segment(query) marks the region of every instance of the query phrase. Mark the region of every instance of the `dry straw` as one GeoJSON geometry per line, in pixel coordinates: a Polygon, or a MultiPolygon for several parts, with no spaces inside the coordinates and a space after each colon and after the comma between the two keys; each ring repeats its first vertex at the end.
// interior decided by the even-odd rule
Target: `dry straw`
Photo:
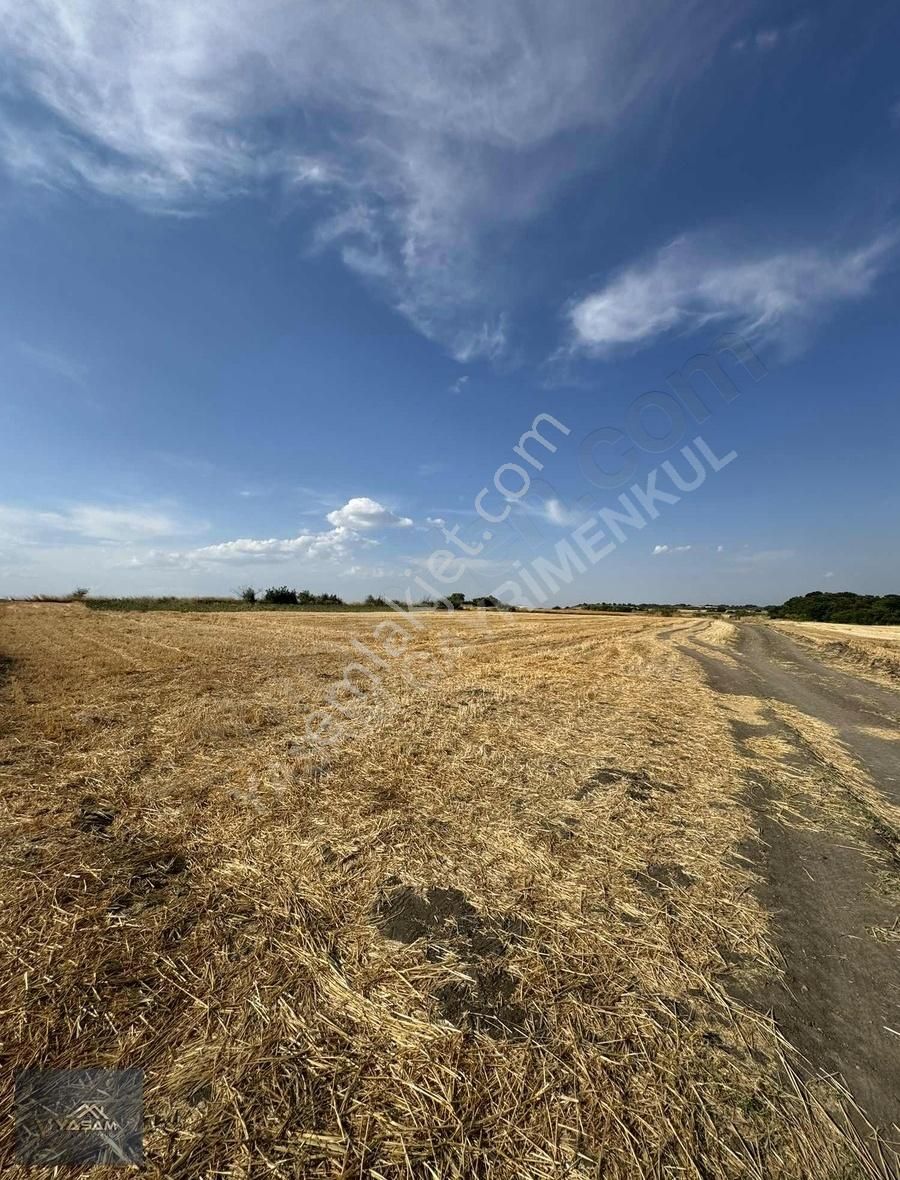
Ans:
{"type": "MultiPolygon", "coordinates": [[[[373,616],[254,614],[93,614],[77,606],[3,607],[1,648],[7,658],[2,764],[4,798],[2,1033],[9,1077],[24,1067],[139,1066],[145,1071],[147,1173],[161,1177],[505,1178],[890,1176],[890,1164],[844,1119],[836,1090],[801,1083],[789,1046],[746,996],[777,968],[766,915],[756,898],[753,866],[742,852],[755,832],[729,722],[695,665],[665,638],[666,621],[626,617],[497,617],[485,631],[470,617],[431,616],[411,647],[427,653],[448,637],[463,641],[459,656],[426,691],[416,692],[392,666],[382,670],[385,694],[360,701],[346,741],[324,754],[304,741],[304,720],[343,669],[351,635],[370,644],[373,616]]],[[[14,1177],[8,1117],[3,1124],[3,1173],[14,1177]]]]}

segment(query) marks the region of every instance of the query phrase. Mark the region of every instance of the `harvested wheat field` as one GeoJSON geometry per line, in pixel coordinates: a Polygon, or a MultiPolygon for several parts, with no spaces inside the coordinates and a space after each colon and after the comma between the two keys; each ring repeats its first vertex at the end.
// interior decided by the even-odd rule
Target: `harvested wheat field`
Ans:
{"type": "MultiPolygon", "coordinates": [[[[861,776],[851,809],[826,775],[803,801],[803,770],[781,756],[790,734],[766,730],[750,697],[720,686],[691,647],[726,670],[738,661],[734,626],[634,616],[427,614],[399,624],[395,615],[93,613],[80,606],[11,605],[0,610],[3,677],[3,1038],[8,1077],[27,1067],[133,1066],[144,1070],[146,1174],[162,1177],[487,1177],[859,1177],[895,1175],[894,1163],[836,1078],[829,1082],[772,1017],[769,996],[789,968],[759,850],[762,769],[783,830],[861,824],[867,788],[861,776]],[[318,714],[351,660],[360,692],[336,695],[344,709],[318,714]]],[[[846,753],[808,725],[803,736],[835,767],[846,753]]],[[[12,1161],[9,1086],[1,1152],[5,1175],[25,1174],[12,1161]]],[[[782,704],[779,725],[801,724],[782,704]]]]}
{"type": "Polygon", "coordinates": [[[900,627],[825,623],[784,622],[778,624],[779,629],[808,645],[821,657],[829,661],[852,669],[858,673],[883,683],[900,684],[900,627]]]}
{"type": "Polygon", "coordinates": [[[900,627],[894,626],[881,626],[818,622],[814,623],[804,622],[796,622],[791,625],[811,635],[821,634],[840,635],[847,635],[862,639],[893,645],[900,644],[900,627]]]}

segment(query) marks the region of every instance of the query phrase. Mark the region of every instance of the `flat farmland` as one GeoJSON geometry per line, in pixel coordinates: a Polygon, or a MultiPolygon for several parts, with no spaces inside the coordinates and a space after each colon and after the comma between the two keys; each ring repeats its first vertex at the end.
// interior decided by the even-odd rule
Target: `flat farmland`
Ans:
{"type": "MultiPolygon", "coordinates": [[[[146,1172],[159,1177],[835,1177],[895,1175],[897,1009],[897,795],[891,779],[898,693],[865,680],[866,718],[833,714],[818,699],[788,636],[763,625],[625,615],[439,614],[101,613],[73,605],[16,604],[0,608],[2,671],[2,1038],[8,1069],[136,1066],[144,1071],[146,1172]],[[817,856],[840,878],[819,875],[817,856]]],[[[7,1108],[0,1150],[6,1174],[16,1175],[7,1108]]]]}
{"type": "Polygon", "coordinates": [[[781,622],[776,626],[827,661],[843,666],[870,679],[892,686],[900,686],[900,627],[828,623],[781,622]]]}
{"type": "Polygon", "coordinates": [[[900,627],[894,626],[879,626],[833,623],[796,623],[795,626],[811,634],[820,633],[843,634],[869,641],[884,643],[895,645],[900,643],[900,627]]]}

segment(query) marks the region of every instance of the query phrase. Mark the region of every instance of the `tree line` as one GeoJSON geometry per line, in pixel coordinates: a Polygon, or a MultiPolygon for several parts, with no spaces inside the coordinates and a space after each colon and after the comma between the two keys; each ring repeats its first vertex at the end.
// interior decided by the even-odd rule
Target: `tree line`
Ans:
{"type": "Polygon", "coordinates": [[[861,595],[850,592],[830,592],[816,591],[800,596],[794,596],[779,606],[773,606],[768,609],[769,617],[797,621],[812,621],[867,625],[900,625],[900,595],[861,595]]]}
{"type": "Polygon", "coordinates": [[[344,605],[344,600],[337,595],[329,593],[317,594],[304,589],[296,590],[285,585],[278,587],[271,587],[259,593],[251,586],[242,587],[238,592],[241,599],[246,603],[252,605],[259,601],[271,605],[290,605],[311,606],[315,605],[332,606],[344,605]]]}

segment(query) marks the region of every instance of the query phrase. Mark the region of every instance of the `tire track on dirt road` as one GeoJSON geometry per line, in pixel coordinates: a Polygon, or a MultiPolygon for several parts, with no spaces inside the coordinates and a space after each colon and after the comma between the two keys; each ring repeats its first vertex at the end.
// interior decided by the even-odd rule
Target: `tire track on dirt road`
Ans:
{"type": "Polygon", "coordinates": [[[696,637],[679,648],[701,664],[711,688],[722,694],[753,699],[762,725],[733,720],[736,741],[757,765],[749,776],[749,800],[756,814],[760,841],[749,853],[762,875],[761,899],[773,915],[773,931],[785,965],[784,977],[752,1000],[771,1009],[780,1029],[817,1072],[839,1076],[860,1108],[888,1143],[900,1146],[900,952],[900,852],[895,833],[864,805],[845,771],[817,748],[816,726],[825,723],[888,806],[900,803],[900,693],[832,668],[811,657],[782,633],[761,624],[740,624],[735,644],[720,649],[696,637]],[[785,780],[799,788],[806,825],[786,824],[777,813],[785,780]],[[775,765],[758,756],[760,740],[780,751],[775,765]],[[826,797],[842,801],[847,820],[821,802],[826,797]],[[796,727],[785,719],[785,705],[798,720],[796,727]],[[893,932],[885,940],[876,939],[874,931],[893,932]]]}

